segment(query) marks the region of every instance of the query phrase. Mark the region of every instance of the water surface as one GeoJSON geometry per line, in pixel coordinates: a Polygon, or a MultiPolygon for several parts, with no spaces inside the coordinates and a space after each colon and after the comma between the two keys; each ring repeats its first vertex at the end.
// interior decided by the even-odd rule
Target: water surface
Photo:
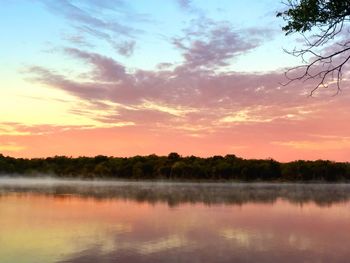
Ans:
{"type": "Polygon", "coordinates": [[[327,185],[317,184],[234,184],[134,182],[103,182],[14,179],[0,179],[0,263],[43,262],[261,262],[350,262],[350,186],[338,184],[327,185]]]}

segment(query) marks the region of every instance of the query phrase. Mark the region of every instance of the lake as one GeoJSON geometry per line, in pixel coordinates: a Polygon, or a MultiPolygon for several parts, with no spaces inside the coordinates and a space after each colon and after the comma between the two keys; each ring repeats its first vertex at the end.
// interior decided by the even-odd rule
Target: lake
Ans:
{"type": "Polygon", "coordinates": [[[282,262],[286,263],[305,262],[350,262],[350,184],[327,184],[204,183],[136,182],[84,181],[45,179],[19,179],[1,178],[0,183],[0,263],[95,262],[244,262],[282,262]]]}

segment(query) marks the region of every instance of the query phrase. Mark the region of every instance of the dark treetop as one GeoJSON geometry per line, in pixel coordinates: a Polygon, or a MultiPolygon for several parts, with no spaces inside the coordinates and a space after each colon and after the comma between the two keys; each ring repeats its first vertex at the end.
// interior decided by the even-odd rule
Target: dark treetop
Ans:
{"type": "Polygon", "coordinates": [[[50,175],[58,177],[87,178],[86,179],[104,178],[117,179],[132,179],[136,180],[147,179],[186,180],[228,180],[251,181],[346,181],[350,180],[350,163],[345,163],[321,160],[313,161],[306,161],[300,160],[287,163],[280,163],[271,159],[246,159],[240,158],[234,155],[216,156],[205,158],[197,157],[193,156],[183,157],[176,153],[171,153],[167,156],[159,156],[155,155],[130,157],[126,158],[110,157],[100,155],[95,157],[82,157],[74,158],[62,156],[29,159],[6,157],[0,154],[0,174],[7,175],[16,175],[33,176],[50,175]]]}

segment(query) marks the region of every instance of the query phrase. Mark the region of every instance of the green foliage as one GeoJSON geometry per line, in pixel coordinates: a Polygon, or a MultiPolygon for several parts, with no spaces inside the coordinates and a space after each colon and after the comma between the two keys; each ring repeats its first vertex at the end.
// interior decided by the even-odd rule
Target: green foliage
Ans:
{"type": "Polygon", "coordinates": [[[29,159],[6,157],[0,154],[0,174],[9,175],[19,175],[30,176],[51,175],[59,177],[68,177],[93,179],[98,178],[131,179],[141,180],[142,179],[160,179],[191,180],[229,180],[252,181],[346,181],[350,180],[350,164],[320,160],[314,161],[297,161],[286,163],[280,163],[272,159],[262,160],[253,159],[248,160],[237,157],[235,155],[215,156],[207,158],[203,158],[192,156],[186,157],[182,157],[176,153],[172,153],[167,156],[158,156],[154,155],[144,156],[136,156],[128,158],[120,158],[103,156],[89,157],[81,157],[75,158],[60,156],[51,157],[43,159],[37,158],[33,159],[29,159]]]}
{"type": "Polygon", "coordinates": [[[288,34],[295,32],[299,32],[303,33],[310,30],[314,27],[324,27],[331,28],[349,18],[350,14],[350,0],[289,0],[288,3],[289,9],[283,12],[280,12],[276,15],[279,17],[283,17],[287,21],[287,25],[285,25],[282,29],[288,34]]]}

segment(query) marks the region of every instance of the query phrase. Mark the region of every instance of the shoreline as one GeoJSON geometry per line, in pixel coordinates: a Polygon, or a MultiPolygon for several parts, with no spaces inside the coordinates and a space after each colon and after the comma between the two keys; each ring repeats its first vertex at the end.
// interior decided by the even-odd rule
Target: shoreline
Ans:
{"type": "Polygon", "coordinates": [[[103,184],[113,183],[120,184],[127,184],[138,183],[151,184],[188,185],[207,185],[245,185],[343,185],[349,185],[350,181],[336,181],[332,182],[326,181],[281,181],[277,180],[273,181],[265,181],[259,180],[253,181],[231,180],[207,180],[179,179],[137,179],[98,177],[100,178],[87,178],[83,176],[71,177],[49,176],[34,176],[12,175],[0,175],[0,184],[7,181],[10,182],[17,182],[20,180],[23,182],[37,182],[58,183],[62,182],[71,183],[83,183],[92,184],[90,183],[103,184]]]}

